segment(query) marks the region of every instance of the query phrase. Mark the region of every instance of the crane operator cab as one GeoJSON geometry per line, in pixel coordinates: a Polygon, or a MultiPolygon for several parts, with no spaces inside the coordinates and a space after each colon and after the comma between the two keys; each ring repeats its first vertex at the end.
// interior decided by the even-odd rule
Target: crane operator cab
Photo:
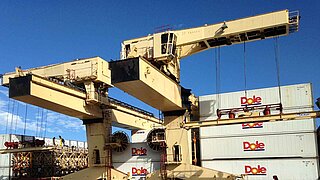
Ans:
{"type": "Polygon", "coordinates": [[[175,34],[173,33],[165,33],[161,34],[161,46],[159,51],[159,49],[155,49],[155,51],[160,52],[161,52],[161,54],[155,53],[156,57],[154,58],[162,58],[164,57],[168,59],[166,60],[171,60],[175,57],[176,49],[176,40],[177,38],[175,34]]]}
{"type": "Polygon", "coordinates": [[[122,45],[121,59],[133,58],[138,57],[143,57],[148,60],[151,61],[170,61],[176,57],[176,46],[177,36],[172,32],[174,31],[167,31],[165,32],[157,33],[152,35],[148,35],[147,37],[135,39],[133,40],[124,41],[122,45]]]}
{"type": "Polygon", "coordinates": [[[146,37],[125,41],[122,44],[121,59],[127,59],[131,58],[142,57],[147,60],[170,77],[175,80],[179,79],[179,64],[177,58],[177,35],[172,31],[164,31],[166,32],[154,33],[156,34],[146,36],[146,37]]]}
{"type": "Polygon", "coordinates": [[[180,81],[179,80],[179,67],[177,57],[177,48],[176,44],[177,40],[177,36],[172,31],[169,31],[165,32],[154,34],[153,51],[153,57],[151,61],[155,61],[154,62],[159,69],[165,73],[174,80],[180,81]]]}

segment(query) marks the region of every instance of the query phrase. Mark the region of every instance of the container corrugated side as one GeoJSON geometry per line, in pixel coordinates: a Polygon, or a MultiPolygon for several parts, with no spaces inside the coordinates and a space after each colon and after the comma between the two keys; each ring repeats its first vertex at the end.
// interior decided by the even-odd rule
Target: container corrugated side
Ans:
{"type": "Polygon", "coordinates": [[[11,171],[9,166],[7,167],[0,167],[0,180],[9,180],[9,174],[11,174],[10,178],[11,176],[12,178],[12,169],[11,171]]]}
{"type": "Polygon", "coordinates": [[[43,139],[45,140],[45,146],[53,146],[53,139],[51,138],[47,138],[43,139]]]}
{"type": "Polygon", "coordinates": [[[84,143],[85,144],[84,142],[80,141],[78,141],[78,148],[84,149],[83,148],[85,147],[84,143]]]}
{"type": "Polygon", "coordinates": [[[130,143],[126,149],[122,152],[117,152],[113,151],[112,154],[112,159],[113,163],[117,163],[136,162],[145,162],[160,161],[160,154],[162,154],[158,151],[155,151],[149,148],[150,147],[146,144],[148,143],[130,143]]]}
{"type": "Polygon", "coordinates": [[[305,132],[303,133],[311,132],[315,132],[316,128],[316,124],[315,119],[306,119],[302,120],[279,121],[269,122],[246,123],[241,124],[225,125],[218,126],[202,127],[200,129],[200,138],[216,137],[249,136],[255,135],[272,134],[296,133],[305,132]]]}
{"type": "Polygon", "coordinates": [[[0,149],[5,149],[6,148],[4,144],[6,141],[9,141],[9,134],[1,134],[0,137],[0,149]]]}
{"type": "Polygon", "coordinates": [[[0,149],[5,149],[6,147],[4,145],[5,142],[9,142],[11,139],[11,142],[18,142],[22,141],[22,137],[21,135],[7,134],[2,134],[0,137],[0,149]]]}
{"type": "Polygon", "coordinates": [[[23,141],[33,142],[35,138],[34,136],[23,135],[22,138],[23,141]]]}
{"type": "Polygon", "coordinates": [[[222,159],[243,158],[268,158],[291,157],[317,157],[317,141],[315,133],[300,133],[298,134],[288,134],[272,135],[254,136],[232,137],[210,138],[200,139],[201,149],[201,159],[204,160],[222,159]]]}
{"type": "Polygon", "coordinates": [[[78,141],[70,140],[70,146],[78,147],[78,141]]]}
{"type": "Polygon", "coordinates": [[[70,147],[72,147],[70,145],[70,143],[71,145],[70,140],[65,140],[65,141],[64,145],[70,147]]]}
{"type": "Polygon", "coordinates": [[[145,142],[147,141],[147,137],[148,133],[152,130],[139,130],[135,131],[132,131],[131,140],[132,143],[136,143],[145,142]]]}
{"type": "Polygon", "coordinates": [[[272,180],[275,174],[279,180],[318,180],[319,176],[319,163],[318,159],[250,159],[248,160],[224,160],[206,161],[202,161],[202,166],[208,168],[222,171],[235,174],[248,174],[248,179],[251,180],[272,180]],[[253,173],[256,172],[256,174],[253,173]]]}
{"type": "MultiPolygon", "coordinates": [[[[242,107],[247,104],[243,98],[260,98],[260,102],[258,104],[264,105],[269,104],[273,104],[280,103],[279,91],[279,87],[271,87],[273,88],[268,88],[249,90],[247,92],[247,96],[245,96],[245,91],[232,92],[228,93],[222,93],[218,95],[214,94],[212,95],[200,96],[199,98],[200,116],[200,120],[212,120],[217,119],[216,112],[217,109],[221,109],[238,108],[242,107]]],[[[305,84],[301,84],[285,86],[281,86],[281,102],[283,106],[283,112],[286,113],[302,112],[309,111],[313,110],[313,103],[312,92],[310,82],[305,84]]],[[[279,113],[279,111],[274,111],[274,110],[270,113],[275,114],[279,113]]]]}
{"type": "Polygon", "coordinates": [[[129,162],[125,163],[113,163],[114,168],[124,173],[129,174],[132,176],[132,179],[136,179],[143,178],[148,174],[160,169],[160,162],[129,162]]]}
{"type": "MultiPolygon", "coordinates": [[[[0,167],[5,167],[9,166],[10,160],[9,159],[10,155],[8,154],[0,154],[0,167]]],[[[0,175],[1,177],[1,173],[0,175]]]]}

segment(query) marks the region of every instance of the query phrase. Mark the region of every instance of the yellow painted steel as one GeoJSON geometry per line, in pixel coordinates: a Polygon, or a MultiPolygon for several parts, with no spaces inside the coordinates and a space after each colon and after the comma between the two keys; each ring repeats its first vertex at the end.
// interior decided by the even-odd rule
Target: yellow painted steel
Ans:
{"type": "Polygon", "coordinates": [[[89,119],[102,118],[102,114],[101,109],[95,106],[91,105],[87,105],[85,101],[86,95],[82,92],[48,80],[34,75],[28,75],[31,76],[31,81],[26,83],[30,83],[30,93],[26,95],[12,97],[12,98],[23,102],[41,107],[58,112],[63,114],[82,119],[89,119]]]}
{"type": "Polygon", "coordinates": [[[181,89],[180,85],[175,82],[169,78],[165,75],[158,69],[142,58],[139,57],[138,59],[139,68],[139,72],[138,79],[116,83],[112,84],[122,90],[155,108],[163,111],[182,110],[181,89]]]}
{"type": "Polygon", "coordinates": [[[280,36],[288,35],[290,31],[294,32],[298,30],[299,22],[299,15],[292,17],[290,17],[288,9],[254,16],[235,20],[227,21],[211,25],[204,24],[204,26],[179,30],[171,30],[157,33],[143,37],[122,41],[121,59],[124,59],[138,57],[143,57],[151,61],[156,62],[161,64],[161,69],[176,77],[178,82],[180,79],[180,59],[208,49],[218,47],[246,42],[255,41],[280,36]],[[165,39],[170,36],[174,37],[165,42],[162,42],[164,36],[165,39]],[[165,43],[171,43],[167,47],[165,43]],[[293,26],[295,29],[291,30],[293,26]]]}
{"type": "MultiPolygon", "coordinates": [[[[86,119],[95,119],[102,118],[102,111],[100,107],[96,105],[86,104],[86,94],[83,92],[63,85],[35,75],[28,75],[31,76],[30,87],[30,94],[26,95],[19,96],[13,97],[14,99],[48,109],[67,115],[85,120],[86,119]]],[[[110,103],[109,106],[112,112],[112,121],[116,124],[121,127],[125,127],[129,129],[151,129],[155,126],[161,126],[161,121],[154,117],[146,115],[128,108],[123,107],[114,103],[110,103]]],[[[106,98],[103,103],[107,103],[106,98]]]]}
{"type": "Polygon", "coordinates": [[[45,151],[57,149],[54,147],[31,147],[29,148],[25,148],[9,149],[0,149],[0,154],[12,153],[25,152],[40,151],[45,151]]]}
{"type": "Polygon", "coordinates": [[[105,83],[107,85],[111,86],[111,73],[108,62],[99,57],[94,57],[92,58],[88,58],[61,63],[50,65],[24,70],[17,69],[16,72],[5,73],[3,76],[2,86],[3,84],[5,86],[9,84],[9,79],[12,78],[23,75],[30,74],[30,73],[36,75],[43,77],[50,77],[54,78],[63,82],[67,80],[78,82],[82,82],[90,80],[90,81],[97,82],[105,83]]]}
{"type": "MultiPolygon", "coordinates": [[[[215,170],[201,167],[192,165],[191,164],[187,164],[181,163],[183,164],[175,164],[167,165],[167,178],[170,179],[176,179],[174,178],[180,179],[199,180],[197,179],[216,180],[236,180],[245,179],[245,175],[237,175],[225,172],[215,170]]],[[[161,176],[161,172],[157,170],[154,173],[147,175],[147,179],[150,180],[159,180],[161,176]]]]}
{"type": "Polygon", "coordinates": [[[243,117],[231,119],[219,119],[203,121],[194,121],[188,122],[182,125],[181,126],[181,127],[188,128],[196,128],[208,126],[225,125],[232,124],[247,123],[252,122],[279,121],[291,120],[308,119],[316,118],[320,117],[320,111],[313,111],[309,112],[289,113],[283,114],[269,115],[261,116],[257,116],[243,117]]]}
{"type": "MultiPolygon", "coordinates": [[[[100,166],[102,167],[90,167],[86,169],[79,171],[75,173],[72,173],[68,175],[61,177],[62,180],[81,180],[79,179],[88,180],[107,179],[107,172],[106,167],[100,166]]],[[[124,180],[128,179],[128,175],[120,171],[113,169],[111,169],[111,179],[120,180],[124,180]]]]}

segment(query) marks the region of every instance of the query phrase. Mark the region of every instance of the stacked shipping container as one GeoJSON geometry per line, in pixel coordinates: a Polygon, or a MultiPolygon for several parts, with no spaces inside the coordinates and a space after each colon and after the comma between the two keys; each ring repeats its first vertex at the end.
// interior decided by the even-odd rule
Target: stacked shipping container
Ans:
{"type": "MultiPolygon", "coordinates": [[[[10,164],[11,154],[0,154],[0,179],[3,180],[9,180],[9,177],[11,177],[13,173],[12,174],[12,169],[10,168],[10,164]]],[[[22,137],[20,136],[15,135],[3,134],[4,135],[0,135],[0,149],[5,149],[4,143],[8,141],[12,141],[17,142],[22,140],[22,137]]]]}
{"type": "Polygon", "coordinates": [[[131,174],[130,175],[133,180],[134,179],[145,179],[146,174],[147,174],[160,169],[160,153],[149,148],[149,146],[145,142],[143,143],[130,143],[126,149],[122,152],[113,152],[112,157],[113,164],[114,168],[115,168],[125,173],[131,174]]]}
{"type": "MultiPolygon", "coordinates": [[[[199,97],[200,105],[200,120],[213,120],[217,119],[217,109],[223,109],[238,108],[248,106],[248,107],[252,106],[274,104],[280,103],[279,88],[277,87],[268,88],[235,92],[210,95],[202,96],[199,97]]],[[[313,110],[313,102],[312,95],[311,84],[302,84],[286,86],[282,86],[280,89],[281,93],[281,101],[283,108],[283,113],[299,112],[303,112],[313,110]]],[[[273,111],[270,113],[275,114],[279,113],[279,111],[273,111]]]]}
{"type": "MultiPolygon", "coordinates": [[[[318,179],[319,175],[319,168],[317,152],[317,142],[315,119],[306,119],[300,120],[250,123],[207,127],[200,128],[201,158],[203,167],[224,171],[237,174],[247,174],[249,179],[272,179],[274,175],[281,179],[300,179],[318,179]]],[[[285,86],[281,87],[282,102],[284,113],[311,111],[313,107],[311,84],[298,84],[300,85],[285,86]]],[[[217,107],[216,99],[217,95],[204,96],[199,98],[200,104],[200,113],[203,115],[202,120],[212,120],[217,118],[215,113],[217,108],[239,108],[244,102],[244,92],[229,93],[220,94],[220,100],[219,107],[217,107]]],[[[272,104],[280,102],[278,88],[267,88],[247,91],[247,97],[259,97],[261,104],[272,104]]]]}
{"type": "MultiPolygon", "coordinates": [[[[200,128],[201,158],[203,167],[214,169],[236,174],[247,174],[249,179],[271,179],[274,175],[281,179],[318,179],[319,175],[319,168],[317,152],[317,141],[315,131],[315,119],[268,122],[251,123],[208,127],[200,128]]],[[[113,165],[116,169],[129,174],[134,179],[144,179],[146,174],[160,169],[160,153],[149,148],[146,142],[146,138],[149,131],[138,131],[132,134],[132,142],[124,152],[113,152],[113,165]]],[[[199,97],[201,120],[213,120],[217,118],[216,111],[219,109],[238,108],[246,105],[250,106],[280,103],[279,90],[276,86],[276,88],[269,88],[231,93],[226,93],[218,95],[211,95],[199,97]]],[[[313,110],[313,101],[312,97],[311,84],[298,84],[300,85],[285,86],[281,87],[281,101],[284,113],[309,111],[313,110]]],[[[9,176],[9,154],[0,156],[1,162],[0,176],[9,176]]],[[[87,143],[83,142],[65,140],[65,145],[83,148],[87,148],[87,143]]],[[[10,135],[2,135],[0,138],[0,147],[3,148],[4,142],[9,140],[10,135]]],[[[16,135],[11,136],[12,141],[20,141],[23,137],[16,135]]],[[[46,145],[53,145],[52,138],[44,138],[46,145]]],[[[274,111],[270,113],[279,113],[279,111],[274,111]]],[[[56,139],[56,145],[60,141],[56,139]]]]}
{"type": "MultiPolygon", "coordinates": [[[[45,146],[53,146],[53,139],[51,138],[44,138],[40,137],[28,136],[9,134],[3,134],[1,135],[0,136],[0,149],[7,149],[4,145],[5,142],[12,142],[31,141],[37,139],[44,140],[45,142],[45,146]]],[[[11,167],[10,160],[13,156],[10,154],[0,154],[0,180],[8,180],[10,176],[11,177],[13,176],[13,172],[11,167]]],[[[65,141],[65,145],[68,146],[73,146],[76,148],[82,149],[83,148],[87,148],[87,142],[78,141],[66,140],[65,141]]],[[[55,144],[58,145],[59,143],[59,139],[55,139],[55,144]]]]}

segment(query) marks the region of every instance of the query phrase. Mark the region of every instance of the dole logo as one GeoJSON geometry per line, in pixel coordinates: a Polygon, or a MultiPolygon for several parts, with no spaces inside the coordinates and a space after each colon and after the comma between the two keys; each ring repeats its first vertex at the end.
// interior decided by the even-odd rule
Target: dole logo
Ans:
{"type": "Polygon", "coordinates": [[[253,123],[243,123],[242,125],[242,129],[246,129],[257,128],[263,128],[263,122],[257,122],[253,123]]]}
{"type": "Polygon", "coordinates": [[[241,98],[241,106],[254,105],[260,105],[262,100],[262,98],[258,96],[256,98],[255,94],[252,98],[242,97],[241,98]]]}
{"type": "Polygon", "coordinates": [[[265,144],[261,142],[257,141],[255,143],[245,142],[243,142],[243,147],[244,151],[264,151],[265,149],[265,144]]]}
{"type": "Polygon", "coordinates": [[[146,169],[142,167],[140,169],[135,167],[132,167],[132,176],[146,176],[148,173],[147,169],[146,169]]]}
{"type": "Polygon", "coordinates": [[[132,156],[143,156],[147,155],[147,149],[142,147],[140,148],[132,148],[132,156]]]}
{"type": "Polygon", "coordinates": [[[250,175],[266,175],[266,173],[267,169],[264,167],[259,165],[256,167],[252,167],[248,165],[245,165],[245,174],[250,175]]]}

